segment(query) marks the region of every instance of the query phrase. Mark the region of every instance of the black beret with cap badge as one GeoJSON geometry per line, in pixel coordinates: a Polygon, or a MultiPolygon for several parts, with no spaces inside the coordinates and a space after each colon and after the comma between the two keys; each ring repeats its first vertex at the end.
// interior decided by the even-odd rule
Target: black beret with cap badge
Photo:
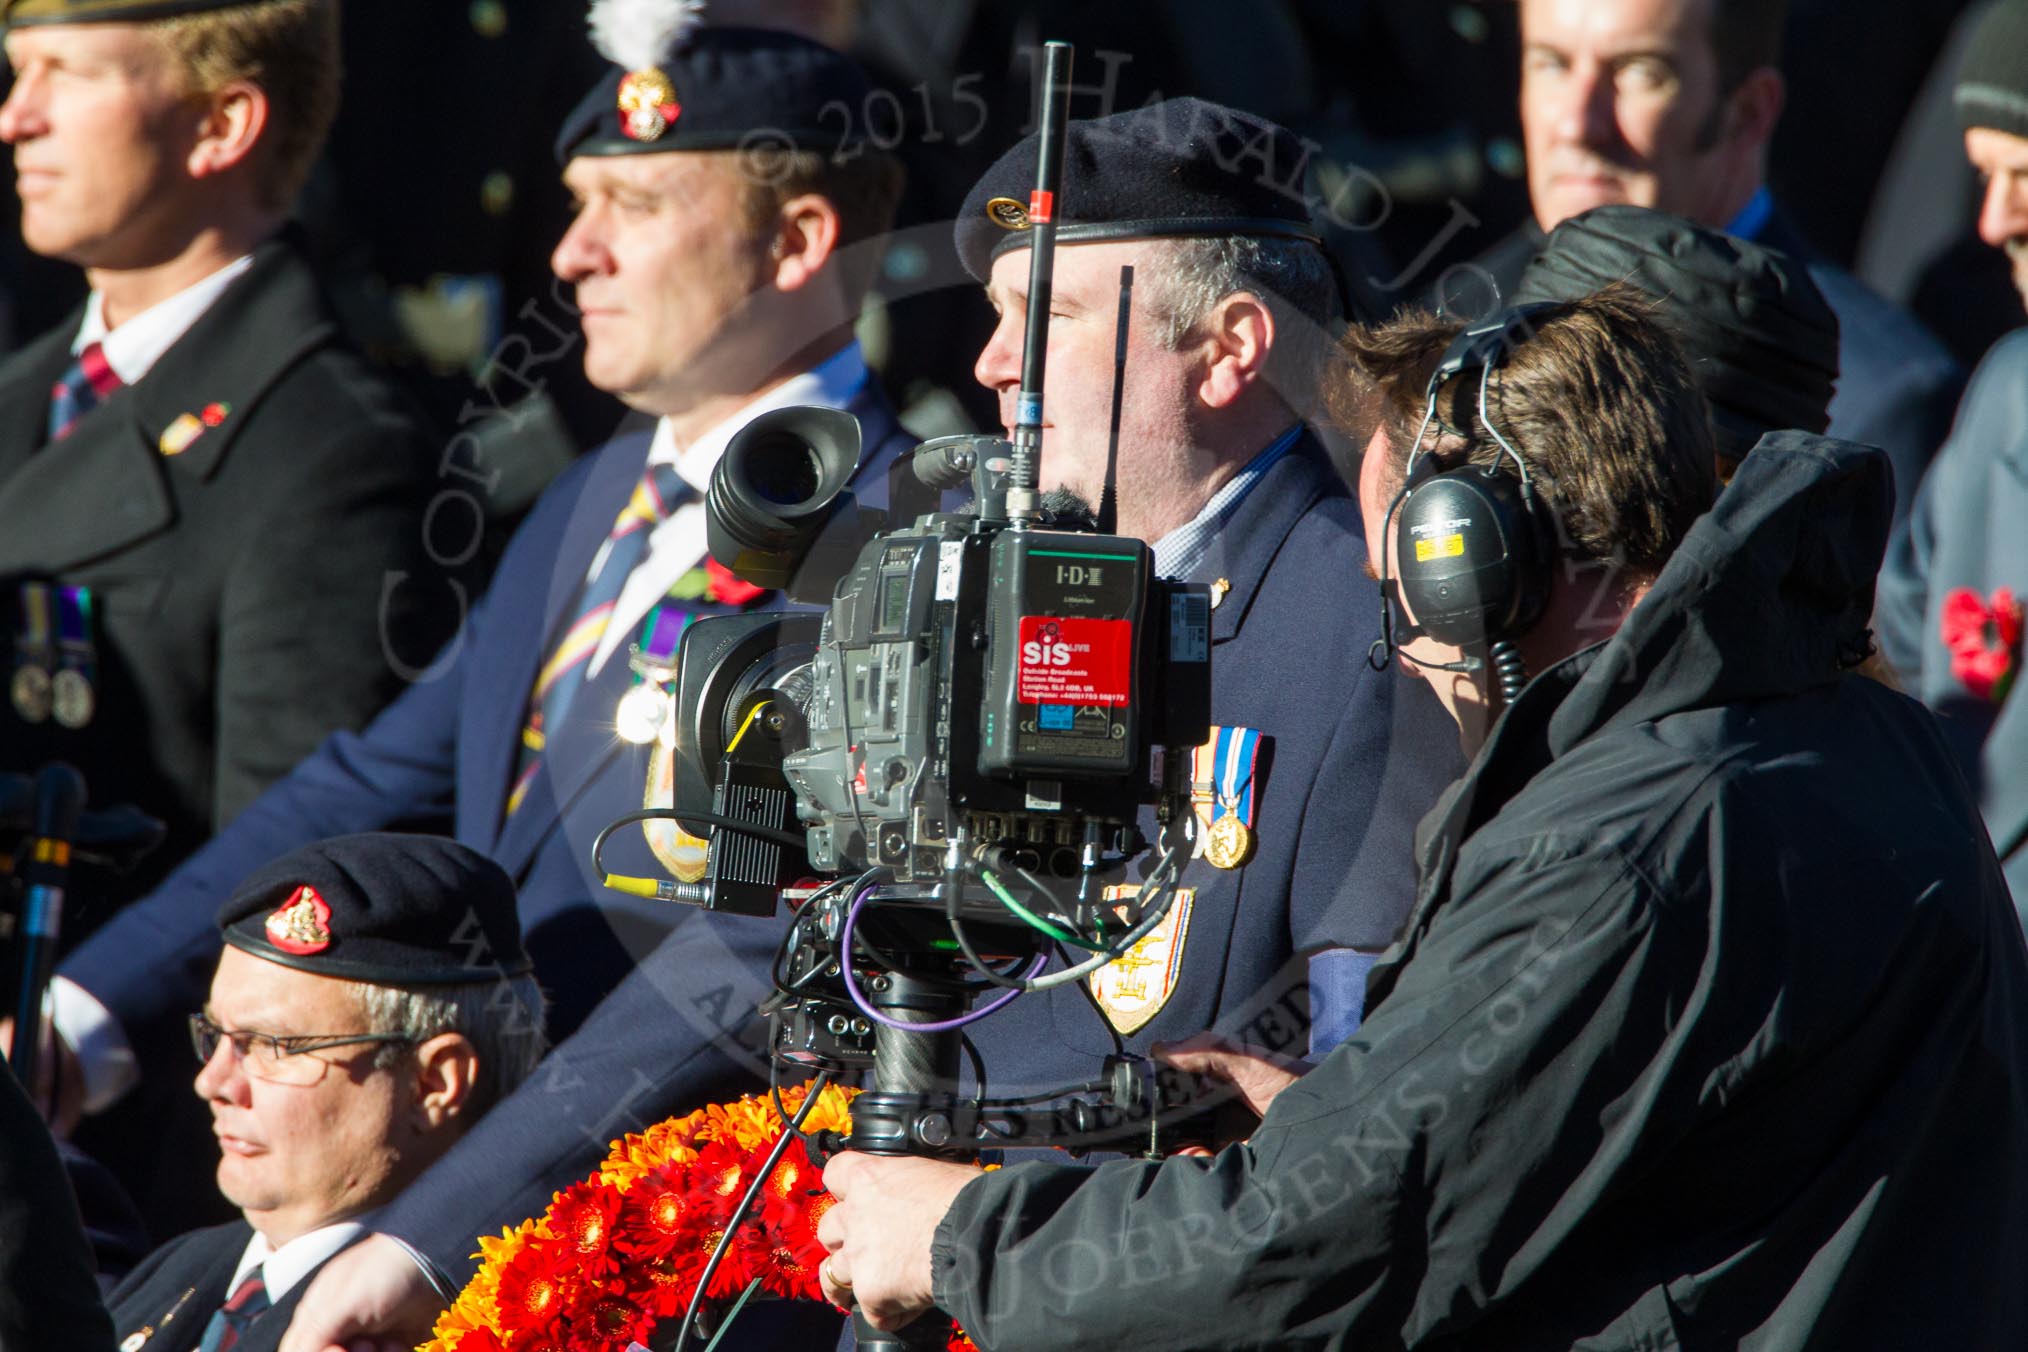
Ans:
{"type": "Polygon", "coordinates": [[[862,109],[870,87],[864,72],[849,58],[807,38],[781,31],[702,25],[695,0],[597,0],[588,17],[593,44],[614,66],[568,116],[554,146],[559,164],[576,157],[710,150],[834,150],[844,132],[834,107],[828,124],[823,113],[828,105],[862,109]]]}

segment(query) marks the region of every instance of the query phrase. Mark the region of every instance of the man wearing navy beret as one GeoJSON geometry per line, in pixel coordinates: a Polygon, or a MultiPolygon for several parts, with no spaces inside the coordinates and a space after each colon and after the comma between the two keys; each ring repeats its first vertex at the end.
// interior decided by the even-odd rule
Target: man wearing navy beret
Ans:
{"type": "Polygon", "coordinates": [[[210,1109],[220,1154],[216,1184],[244,1219],[184,1235],[151,1254],[114,1292],[109,1303],[128,1352],[273,1348],[316,1267],[365,1233],[373,1213],[463,1136],[474,1120],[526,1078],[544,1050],[542,1001],[520,935],[513,884],[498,864],[464,845],[434,837],[366,833],[297,849],[247,879],[218,913],[223,947],[203,1010],[190,1016],[190,1032],[200,1065],[194,1088],[210,1109]]]}
{"type": "MultiPolygon", "coordinates": [[[[996,1093],[1036,1092],[1094,1078],[1108,1052],[1216,1029],[1294,1056],[1332,1046],[1358,1024],[1369,957],[1388,945],[1413,899],[1412,825],[1461,766],[1456,734],[1424,684],[1373,671],[1365,658],[1378,630],[1372,606],[1352,603],[1367,562],[1357,509],[1306,423],[1341,315],[1340,289],[1308,219],[1300,143],[1281,127],[1215,104],[1184,97],[1125,114],[1070,125],[1061,193],[1043,411],[1041,486],[1061,510],[1089,509],[1105,497],[1122,268],[1133,268],[1115,479],[1118,530],[1151,542],[1161,572],[1211,586],[1214,735],[1195,755],[1200,845],[1169,918],[1138,950],[1076,989],[1028,995],[971,1031],[996,1093]]],[[[956,225],[957,250],[1001,317],[974,370],[1014,423],[1031,256],[1026,209],[1038,150],[1032,137],[1003,156],[972,190],[956,225]]]]}

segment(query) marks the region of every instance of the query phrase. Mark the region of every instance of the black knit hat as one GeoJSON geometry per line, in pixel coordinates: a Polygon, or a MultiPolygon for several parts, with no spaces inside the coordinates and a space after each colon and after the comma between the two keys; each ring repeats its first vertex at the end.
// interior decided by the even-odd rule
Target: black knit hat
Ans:
{"type": "Polygon", "coordinates": [[[2000,0],[1983,17],[1974,30],[1955,90],[1955,102],[1965,128],[1989,128],[2028,138],[2028,0],[2000,0]]]}
{"type": "Polygon", "coordinates": [[[334,838],[304,847],[269,864],[246,880],[218,913],[224,942],[270,962],[327,976],[392,985],[432,985],[478,982],[527,973],[532,966],[523,948],[514,885],[497,863],[464,845],[438,836],[366,834],[334,838]]]}
{"type": "MultiPolygon", "coordinates": [[[[1197,98],[1178,98],[1103,118],[1070,122],[1056,216],[1057,239],[1065,244],[1151,237],[1261,236],[1320,242],[1309,216],[1304,186],[1305,148],[1291,132],[1267,120],[1197,98]]],[[[955,230],[956,249],[970,274],[985,282],[998,254],[1028,245],[1030,197],[1034,191],[1040,141],[1038,132],[1004,153],[973,187],[959,213],[955,230]]]]}
{"type": "Polygon", "coordinates": [[[1683,347],[1712,408],[1721,451],[1737,461],[1769,431],[1796,429],[1821,434],[1829,425],[1829,408],[1839,370],[1839,321],[1803,265],[1776,250],[1728,236],[1666,213],[1628,205],[1599,207],[1560,223],[1526,272],[1511,303],[1576,300],[1618,280],[1630,283],[1660,302],[1656,317],[1683,347]]]}
{"type": "Polygon", "coordinates": [[[701,28],[687,34],[657,66],[633,70],[614,66],[568,116],[554,146],[559,164],[578,156],[745,149],[764,154],[790,148],[834,150],[840,144],[841,126],[835,107],[826,126],[824,112],[828,104],[862,111],[870,88],[862,69],[849,58],[818,43],[785,32],[736,28],[701,28]]]}

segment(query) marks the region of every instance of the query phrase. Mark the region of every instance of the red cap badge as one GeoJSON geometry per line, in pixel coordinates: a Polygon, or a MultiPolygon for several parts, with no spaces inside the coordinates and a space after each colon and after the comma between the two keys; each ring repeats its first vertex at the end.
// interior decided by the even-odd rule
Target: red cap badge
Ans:
{"type": "Polygon", "coordinates": [[[265,922],[266,935],[279,948],[292,954],[307,955],[323,951],[333,941],[329,925],[331,914],[330,907],[314,888],[306,885],[299,887],[284,904],[268,916],[265,922]]]}

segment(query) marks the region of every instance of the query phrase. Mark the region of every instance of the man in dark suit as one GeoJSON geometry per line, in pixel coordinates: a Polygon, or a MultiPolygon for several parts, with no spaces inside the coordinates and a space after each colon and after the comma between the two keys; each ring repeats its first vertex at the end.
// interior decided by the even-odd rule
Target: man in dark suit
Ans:
{"type": "Polygon", "coordinates": [[[1459,277],[1461,285],[1436,299],[1458,314],[1486,315],[1510,303],[1522,272],[1558,223],[1596,206],[1618,203],[1655,207],[1780,251],[1803,261],[1841,321],[1840,373],[1829,434],[1883,447],[1895,466],[1898,516],[1905,513],[1924,469],[1945,435],[1965,378],[1946,350],[1914,317],[1814,253],[1775,202],[1766,184],[1767,152],[1786,97],[1778,62],[1786,4],[1773,0],[1523,0],[1520,7],[1523,48],[1521,108],[1533,218],[1459,277]]]}
{"type": "MultiPolygon", "coordinates": [[[[130,1028],[159,1020],[187,1001],[218,952],[202,910],[266,860],[310,839],[379,827],[431,810],[453,813],[457,838],[496,859],[516,881],[526,942],[551,1001],[551,1029],[565,1035],[597,1007],[591,1028],[559,1046],[553,1065],[490,1116],[498,1131],[466,1139],[411,1189],[415,1209],[385,1213],[382,1226],[450,1276],[468,1272],[473,1235],[540,1210],[558,1183],[581,1175],[610,1139],[667,1111],[758,1087],[754,1061],[713,1048],[722,1018],[691,1015],[690,999],[740,969],[762,980],[780,928],[767,922],[732,923],[606,890],[589,857],[600,829],[641,803],[652,748],[614,736],[617,705],[642,683],[629,649],[665,650],[689,618],[779,602],[747,595],[704,567],[702,492],[730,436],[764,409],[822,403],[855,413],[862,427],[861,498],[879,501],[887,467],[910,443],[872,383],[851,332],[899,187],[893,162],[871,153],[834,165],[820,109],[836,98],[864,101],[864,78],[843,56],[789,35],[711,29],[613,67],[564,126],[557,153],[581,210],[553,260],[584,314],[587,375],[655,422],[619,436],[565,473],[517,532],[487,592],[429,674],[361,733],[330,738],[152,896],[75,952],[62,971],[130,1028]],[[629,119],[621,102],[654,75],[680,89],[680,110],[629,119]],[[759,164],[737,151],[758,130],[777,135],[759,164]]],[[[632,876],[656,871],[640,831],[615,836],[606,866],[632,876]]],[[[430,1314],[441,1300],[398,1244],[376,1237],[417,1281],[430,1314]]]]}
{"type": "Polygon", "coordinates": [[[218,913],[224,944],[203,1010],[189,1021],[201,1066],[194,1087],[209,1108],[220,1153],[217,1186],[243,1219],[178,1237],[147,1257],[114,1291],[109,1303],[128,1352],[273,1348],[311,1272],[364,1233],[371,1213],[461,1138],[473,1120],[523,1080],[543,1053],[542,1000],[522,946],[512,883],[498,865],[470,848],[439,837],[371,834],[335,838],[291,853],[247,879],[218,913]]]}
{"type": "Polygon", "coordinates": [[[441,570],[425,520],[437,475],[434,447],[392,386],[343,345],[318,283],[283,224],[337,107],[339,61],[335,7],[326,0],[254,4],[199,0],[10,0],[1,12],[14,80],[0,117],[19,181],[23,240],[38,253],[83,267],[93,290],[83,310],[0,364],[0,617],[8,626],[0,769],[27,770],[57,758],[79,766],[97,801],[131,800],[169,824],[168,842],[130,879],[92,878],[85,895],[104,904],[140,894],[338,727],[359,727],[400,690],[403,669],[420,668],[457,622],[443,587],[390,584],[441,570]]]}

